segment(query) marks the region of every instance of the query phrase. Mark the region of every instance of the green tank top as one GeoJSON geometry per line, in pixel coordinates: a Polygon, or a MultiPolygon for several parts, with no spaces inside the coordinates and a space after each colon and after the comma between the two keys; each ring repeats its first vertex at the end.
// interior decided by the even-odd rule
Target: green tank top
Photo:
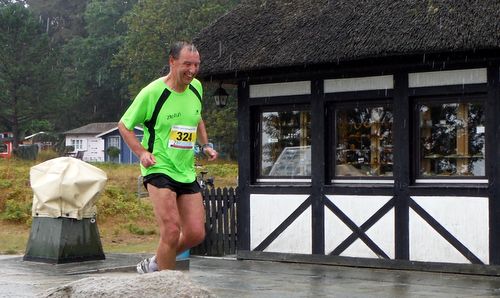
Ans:
{"type": "Polygon", "coordinates": [[[195,181],[196,177],[194,165],[194,148],[197,138],[197,126],[201,119],[202,101],[202,84],[195,78],[184,92],[180,93],[173,91],[164,83],[163,78],[159,78],[142,89],[120,120],[131,131],[135,126],[143,124],[144,134],[142,145],[155,156],[156,164],[145,169],[141,163],[141,172],[143,176],[155,173],[162,173],[167,175],[178,182],[189,183],[195,181]]]}

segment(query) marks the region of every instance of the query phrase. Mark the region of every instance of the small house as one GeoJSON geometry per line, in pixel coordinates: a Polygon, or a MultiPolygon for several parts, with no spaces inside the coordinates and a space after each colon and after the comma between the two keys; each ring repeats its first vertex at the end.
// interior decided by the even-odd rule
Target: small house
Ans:
{"type": "Polygon", "coordinates": [[[65,142],[66,146],[72,146],[74,149],[73,153],[76,157],[78,152],[83,152],[82,160],[87,161],[105,162],[104,144],[104,140],[96,136],[117,126],[117,122],[106,122],[104,123],[93,123],[85,125],[81,127],[70,130],[63,133],[65,136],[65,142]]]}
{"type": "MultiPolygon", "coordinates": [[[[105,162],[112,162],[130,164],[139,162],[138,158],[135,155],[124,141],[120,134],[116,125],[109,130],[95,136],[104,140],[104,146],[105,162]]],[[[134,132],[139,141],[141,141],[143,136],[143,129],[140,127],[135,127],[134,132]]]]}
{"type": "Polygon", "coordinates": [[[238,258],[298,261],[363,266],[500,274],[500,144],[500,2],[453,0],[427,1],[386,0],[338,1],[318,0],[244,0],[232,10],[201,31],[195,41],[204,63],[199,77],[206,82],[217,82],[223,87],[237,86],[239,171],[238,202],[238,258]]]}

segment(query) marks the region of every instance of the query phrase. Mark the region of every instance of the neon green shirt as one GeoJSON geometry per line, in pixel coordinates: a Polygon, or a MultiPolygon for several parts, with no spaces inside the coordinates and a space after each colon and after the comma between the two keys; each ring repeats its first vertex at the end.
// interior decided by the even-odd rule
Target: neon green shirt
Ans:
{"type": "Polygon", "coordinates": [[[145,169],[141,163],[141,172],[143,176],[155,173],[162,173],[167,175],[178,182],[189,183],[195,181],[196,177],[194,165],[194,146],[196,142],[197,126],[201,119],[202,101],[202,84],[195,78],[184,92],[180,93],[173,91],[164,83],[163,78],[159,78],[142,89],[120,120],[130,131],[137,125],[142,124],[144,128],[144,136],[141,144],[155,156],[156,164],[145,169]]]}

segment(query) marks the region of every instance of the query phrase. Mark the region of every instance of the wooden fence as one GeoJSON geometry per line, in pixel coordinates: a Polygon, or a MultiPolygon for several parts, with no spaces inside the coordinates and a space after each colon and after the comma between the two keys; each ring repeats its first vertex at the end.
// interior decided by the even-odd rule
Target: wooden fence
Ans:
{"type": "Polygon", "coordinates": [[[232,254],[236,253],[237,238],[236,219],[237,200],[236,189],[230,188],[216,188],[208,188],[203,191],[203,197],[206,213],[206,238],[201,244],[191,249],[191,254],[195,255],[220,256],[232,254]]]}

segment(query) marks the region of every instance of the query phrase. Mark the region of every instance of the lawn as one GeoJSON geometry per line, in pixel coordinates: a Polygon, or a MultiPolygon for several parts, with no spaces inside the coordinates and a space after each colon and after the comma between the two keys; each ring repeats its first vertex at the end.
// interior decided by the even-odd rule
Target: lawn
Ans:
{"type": "MultiPolygon", "coordinates": [[[[93,165],[101,169],[107,173],[108,179],[105,188],[96,203],[98,212],[97,221],[104,252],[143,253],[153,253],[158,240],[158,235],[151,204],[148,198],[137,198],[139,169],[137,165],[124,165],[105,163],[93,163],[93,165]]],[[[30,187],[29,172],[32,166],[43,161],[25,161],[13,159],[0,159],[0,254],[20,254],[24,253],[32,222],[31,207],[33,193],[30,187]]],[[[216,163],[203,164],[197,171],[208,171],[208,177],[214,177],[216,187],[235,187],[237,182],[237,165],[233,162],[220,161],[216,163]]]]}

